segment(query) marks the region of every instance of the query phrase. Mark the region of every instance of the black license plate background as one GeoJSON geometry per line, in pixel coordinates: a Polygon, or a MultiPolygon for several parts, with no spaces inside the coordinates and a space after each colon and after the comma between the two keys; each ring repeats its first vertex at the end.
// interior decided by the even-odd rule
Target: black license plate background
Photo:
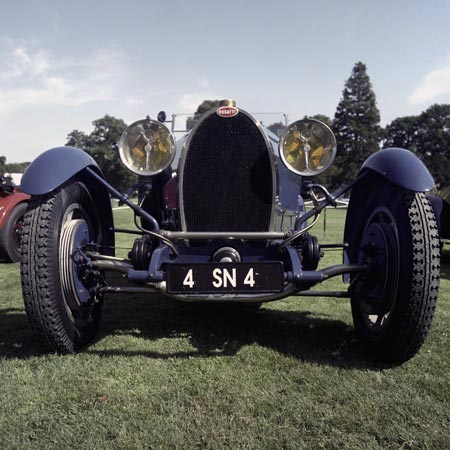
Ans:
{"type": "Polygon", "coordinates": [[[281,262],[267,263],[256,262],[254,263],[210,263],[188,264],[169,264],[166,266],[167,270],[167,293],[198,294],[225,293],[274,293],[281,292],[283,288],[283,266],[281,262]]]}

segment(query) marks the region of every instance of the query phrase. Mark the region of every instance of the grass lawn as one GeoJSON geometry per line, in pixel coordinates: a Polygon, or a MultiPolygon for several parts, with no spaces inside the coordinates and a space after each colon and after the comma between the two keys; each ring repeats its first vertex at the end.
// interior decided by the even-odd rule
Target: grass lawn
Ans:
{"type": "MultiPolygon", "coordinates": [[[[402,366],[384,366],[371,359],[355,338],[348,299],[292,298],[264,305],[257,313],[234,308],[184,304],[155,295],[133,295],[109,296],[106,300],[101,332],[97,341],[82,353],[70,356],[43,353],[36,345],[22,306],[18,265],[0,264],[0,449],[7,449],[286,449],[450,449],[450,250],[444,253],[439,304],[431,333],[420,354],[402,366]]],[[[325,239],[322,221],[316,226],[315,233],[321,242],[341,242],[345,210],[328,210],[325,239]]],[[[116,210],[117,227],[124,226],[130,219],[129,210],[116,210]]],[[[119,254],[126,255],[131,237],[123,234],[118,240],[119,254]]],[[[324,258],[323,265],[340,262],[340,252],[329,251],[324,258]]],[[[333,279],[321,288],[339,289],[343,287],[339,279],[333,279]]]]}

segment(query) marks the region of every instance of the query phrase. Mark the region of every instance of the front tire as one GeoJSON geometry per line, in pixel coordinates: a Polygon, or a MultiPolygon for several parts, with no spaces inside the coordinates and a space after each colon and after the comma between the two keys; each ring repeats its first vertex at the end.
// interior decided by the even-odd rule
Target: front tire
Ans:
{"type": "Polygon", "coordinates": [[[349,244],[348,254],[351,262],[366,263],[369,272],[356,274],[352,277],[350,290],[353,320],[358,337],[380,360],[393,363],[400,363],[409,359],[419,351],[429,331],[433,319],[439,288],[440,250],[438,229],[432,208],[424,193],[407,191],[383,179],[376,179],[371,186],[356,187],[350,203],[346,225],[346,239],[349,244]]]}
{"type": "Polygon", "coordinates": [[[92,273],[85,272],[83,266],[76,262],[80,257],[79,249],[85,249],[87,245],[101,247],[102,242],[99,220],[94,203],[83,183],[75,182],[46,195],[32,197],[23,224],[21,270],[23,294],[26,312],[37,337],[40,342],[46,349],[63,353],[75,353],[93,340],[98,330],[102,306],[102,297],[96,293],[98,281],[92,273]]]}

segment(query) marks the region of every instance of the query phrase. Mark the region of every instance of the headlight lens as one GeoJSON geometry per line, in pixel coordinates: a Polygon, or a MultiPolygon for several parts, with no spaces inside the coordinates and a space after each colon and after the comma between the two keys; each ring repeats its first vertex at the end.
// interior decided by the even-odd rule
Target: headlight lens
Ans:
{"type": "Polygon", "coordinates": [[[336,152],[336,140],[334,134],[326,124],[314,119],[304,119],[292,123],[286,130],[280,139],[279,144],[279,153],[285,165],[292,171],[303,176],[310,176],[317,175],[326,170],[334,160],[336,152]]]}
{"type": "Polygon", "coordinates": [[[123,133],[119,142],[120,157],[125,166],[137,174],[149,176],[159,173],[168,167],[173,160],[175,153],[175,140],[168,128],[159,122],[147,118],[133,123],[123,133]]]}

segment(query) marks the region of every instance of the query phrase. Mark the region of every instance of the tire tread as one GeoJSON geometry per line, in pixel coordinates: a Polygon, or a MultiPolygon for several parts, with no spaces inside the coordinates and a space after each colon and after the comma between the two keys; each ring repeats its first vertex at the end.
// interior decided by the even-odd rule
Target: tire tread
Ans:
{"type": "Polygon", "coordinates": [[[66,208],[65,203],[72,201],[88,201],[82,184],[74,183],[49,194],[31,197],[27,212],[24,217],[24,221],[21,252],[21,279],[23,296],[25,308],[30,323],[39,344],[46,349],[60,353],[75,353],[92,340],[96,333],[101,313],[101,302],[96,303],[93,307],[91,319],[85,326],[79,327],[71,321],[63,296],[61,282],[59,276],[58,242],[62,217],[66,208]]]}

